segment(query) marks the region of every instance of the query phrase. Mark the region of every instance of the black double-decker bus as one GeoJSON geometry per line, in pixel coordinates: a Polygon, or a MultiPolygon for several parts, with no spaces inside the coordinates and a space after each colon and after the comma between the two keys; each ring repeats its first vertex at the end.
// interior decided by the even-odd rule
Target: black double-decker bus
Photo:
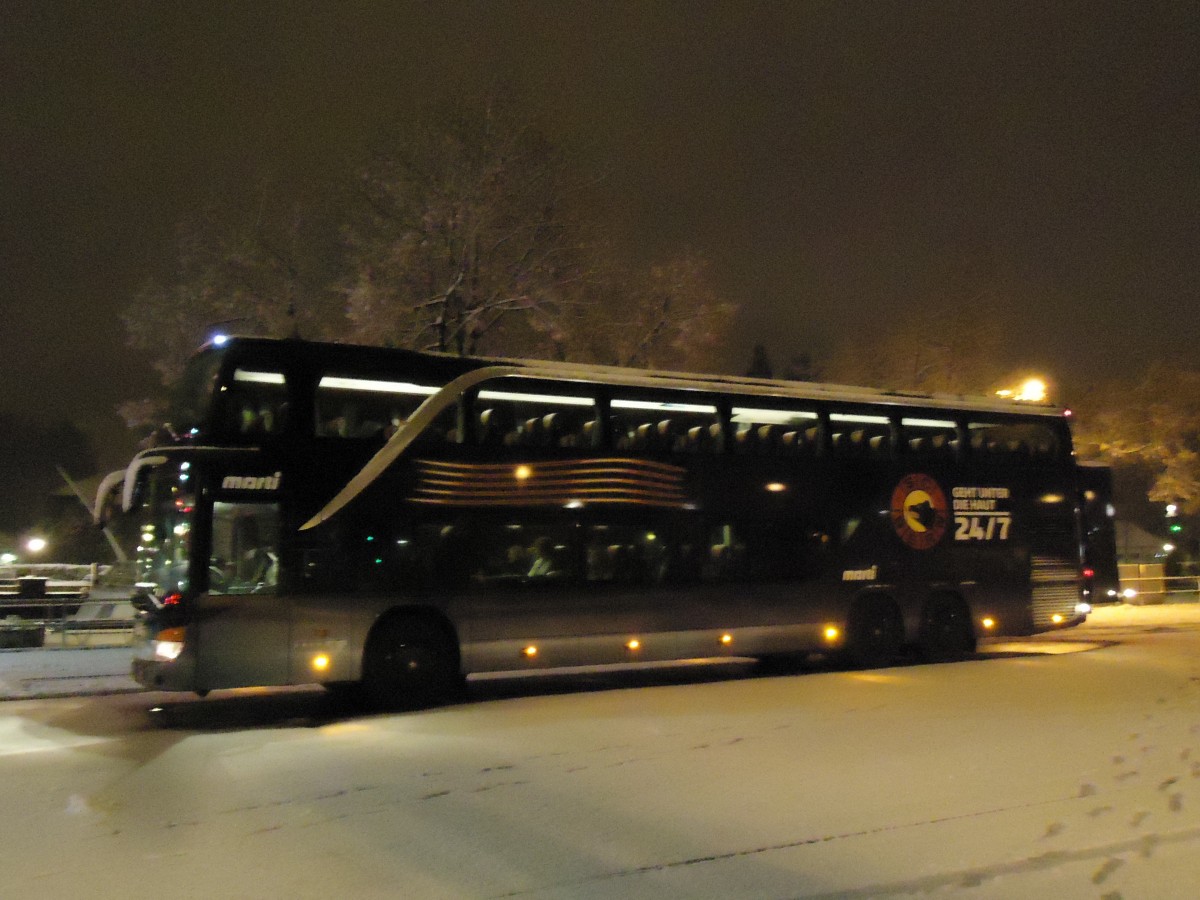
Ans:
{"type": "Polygon", "coordinates": [[[145,636],[133,673],[147,687],[201,692],[239,686],[314,683],[358,689],[380,704],[416,704],[447,696],[472,674],[707,658],[839,654],[858,666],[884,665],[909,645],[938,656],[971,652],[979,636],[1028,634],[1079,622],[1083,615],[1077,478],[1066,417],[1060,410],[981,399],[900,394],[849,387],[525,361],[475,359],[311,342],[241,338],[206,345],[189,364],[169,432],[103,485],[98,504],[135,548],[145,636]]]}

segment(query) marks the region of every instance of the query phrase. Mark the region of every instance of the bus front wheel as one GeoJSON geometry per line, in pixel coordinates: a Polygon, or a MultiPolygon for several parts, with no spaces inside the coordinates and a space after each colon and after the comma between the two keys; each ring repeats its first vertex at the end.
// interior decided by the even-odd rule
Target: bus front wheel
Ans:
{"type": "Polygon", "coordinates": [[[367,700],[375,707],[394,709],[414,709],[451,699],[463,684],[456,644],[437,623],[422,617],[402,616],[382,621],[372,632],[364,652],[362,688],[367,700]]]}

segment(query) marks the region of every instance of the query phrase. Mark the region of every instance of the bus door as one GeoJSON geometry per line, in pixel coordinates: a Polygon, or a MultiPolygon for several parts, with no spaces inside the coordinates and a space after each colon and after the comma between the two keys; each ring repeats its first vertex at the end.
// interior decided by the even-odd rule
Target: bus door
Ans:
{"type": "MultiPolygon", "coordinates": [[[[197,684],[202,690],[251,684],[264,685],[288,683],[290,624],[289,605],[279,593],[280,505],[273,496],[242,499],[219,492],[212,504],[212,523],[207,576],[207,592],[199,597],[196,620],[197,684]]],[[[270,485],[270,477],[252,483],[270,485]]]]}

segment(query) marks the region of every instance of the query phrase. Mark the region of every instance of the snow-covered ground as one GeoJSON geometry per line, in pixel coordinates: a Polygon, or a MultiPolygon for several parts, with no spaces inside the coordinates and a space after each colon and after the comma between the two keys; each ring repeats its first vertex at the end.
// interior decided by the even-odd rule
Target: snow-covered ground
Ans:
{"type": "Polygon", "coordinates": [[[499,691],[455,707],[401,715],[329,716],[315,695],[302,692],[276,697],[247,692],[201,703],[148,694],[16,702],[0,705],[1,897],[851,897],[924,896],[1100,898],[1192,897],[1200,880],[1200,605],[1102,608],[1084,627],[992,650],[990,658],[951,664],[620,687],[594,692],[499,691]]]}

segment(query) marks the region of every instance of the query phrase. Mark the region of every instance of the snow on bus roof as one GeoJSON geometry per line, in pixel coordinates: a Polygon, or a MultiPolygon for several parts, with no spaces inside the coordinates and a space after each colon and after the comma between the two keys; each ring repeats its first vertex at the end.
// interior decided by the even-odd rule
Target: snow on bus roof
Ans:
{"type": "MultiPolygon", "coordinates": [[[[689,390],[794,400],[832,401],[873,405],[906,406],[1042,416],[1062,416],[1066,411],[1051,404],[989,397],[886,389],[821,382],[803,382],[740,376],[646,369],[535,359],[453,355],[447,353],[287,338],[228,336],[220,343],[211,340],[200,349],[215,348],[225,351],[236,345],[288,348],[312,355],[329,354],[346,355],[360,352],[377,360],[389,358],[423,358],[462,365],[467,370],[492,366],[524,370],[526,377],[544,379],[552,378],[591,384],[610,384],[651,389],[689,390]]],[[[520,377],[521,372],[506,371],[504,377],[520,377]]]]}

